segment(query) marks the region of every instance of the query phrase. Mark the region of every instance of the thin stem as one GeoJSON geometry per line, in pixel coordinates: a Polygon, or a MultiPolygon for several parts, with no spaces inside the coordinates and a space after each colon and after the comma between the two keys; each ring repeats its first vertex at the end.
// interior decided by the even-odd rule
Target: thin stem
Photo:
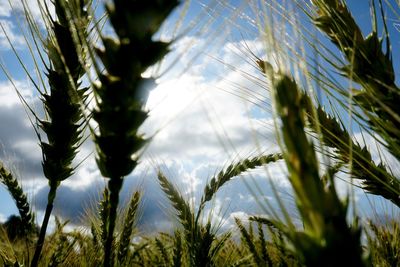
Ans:
{"type": "Polygon", "coordinates": [[[48,203],[46,209],[45,215],[43,220],[40,232],[35,251],[34,256],[31,263],[31,267],[37,267],[43,246],[47,229],[48,224],[53,207],[53,203],[56,195],[57,186],[51,186],[50,189],[48,196],[48,203]]]}
{"type": "Polygon", "coordinates": [[[112,248],[114,236],[114,232],[116,221],[118,202],[119,204],[119,193],[122,186],[123,179],[119,177],[110,179],[108,186],[110,193],[109,206],[108,226],[107,237],[104,248],[105,252],[104,253],[104,267],[108,267],[113,266],[114,258],[113,250],[112,248]]]}

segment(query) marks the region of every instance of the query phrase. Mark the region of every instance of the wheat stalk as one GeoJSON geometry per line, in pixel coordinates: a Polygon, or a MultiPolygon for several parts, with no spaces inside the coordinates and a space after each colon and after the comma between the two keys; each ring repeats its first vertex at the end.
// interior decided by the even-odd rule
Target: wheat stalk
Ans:
{"type": "MultiPolygon", "coordinates": [[[[361,180],[363,189],[372,194],[379,195],[391,201],[395,204],[400,207],[400,182],[396,177],[389,173],[383,163],[376,165],[373,161],[370,153],[366,146],[362,147],[356,142],[352,140],[348,133],[338,122],[334,117],[330,116],[323,110],[321,106],[317,106],[317,110],[318,122],[321,126],[321,139],[324,145],[334,148],[337,155],[337,159],[346,164],[352,163],[351,174],[353,178],[361,180]],[[352,149],[352,153],[350,153],[350,149],[352,149]]],[[[308,115],[310,124],[314,131],[316,130],[315,120],[311,112],[311,102],[308,96],[303,95],[303,97],[308,115]]]]}
{"type": "Polygon", "coordinates": [[[55,233],[54,231],[53,238],[55,239],[55,243],[52,254],[51,254],[48,265],[50,267],[56,267],[65,262],[69,254],[72,252],[77,241],[75,238],[71,241],[67,238],[71,237],[67,234],[63,232],[63,229],[68,222],[68,221],[62,223],[58,218],[56,215],[55,219],[56,225],[55,233]]]}
{"type": "Polygon", "coordinates": [[[171,202],[178,215],[180,223],[182,224],[185,230],[185,233],[191,233],[193,229],[193,220],[194,216],[188,203],[184,200],[180,194],[175,188],[160,171],[158,174],[158,179],[161,187],[163,191],[171,202]]]}
{"type": "Polygon", "coordinates": [[[400,262],[400,225],[396,219],[390,219],[386,222],[375,223],[369,220],[368,227],[370,231],[367,236],[372,258],[372,262],[376,265],[388,267],[393,266],[399,266],[400,262]]]}
{"type": "Polygon", "coordinates": [[[161,258],[162,264],[157,264],[160,266],[168,266],[168,265],[170,262],[170,258],[166,248],[164,244],[160,239],[156,237],[155,239],[155,243],[157,250],[158,248],[158,253],[160,254],[161,258]]]}
{"type": "Polygon", "coordinates": [[[273,266],[272,262],[267,250],[267,242],[264,234],[263,225],[262,223],[258,223],[259,243],[259,245],[261,252],[262,257],[261,257],[266,266],[273,266]]]}

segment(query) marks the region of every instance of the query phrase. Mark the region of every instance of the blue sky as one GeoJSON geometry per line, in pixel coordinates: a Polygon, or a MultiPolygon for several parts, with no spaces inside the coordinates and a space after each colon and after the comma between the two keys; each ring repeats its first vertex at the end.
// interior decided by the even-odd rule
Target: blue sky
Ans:
{"type": "MultiPolygon", "coordinates": [[[[248,47],[260,57],[266,52],[256,24],[259,5],[254,1],[192,1],[178,34],[179,38],[174,44],[160,71],[169,70],[158,79],[159,86],[151,92],[148,104],[150,117],[141,130],[150,136],[157,132],[146,151],[139,167],[125,181],[122,196],[123,203],[136,188],[144,189],[144,199],[141,226],[143,230],[166,229],[174,223],[173,212],[156,182],[156,168],[160,167],[179,189],[185,197],[194,203],[198,201],[206,181],[225,166],[239,158],[262,153],[272,153],[279,150],[276,143],[272,117],[267,103],[269,94],[262,76],[248,60],[249,54],[248,47]],[[190,28],[190,22],[196,25],[190,28]]],[[[15,170],[38,214],[38,221],[41,221],[47,197],[47,183],[41,172],[41,156],[36,136],[10,84],[4,75],[0,74],[0,159],[15,170]]],[[[233,224],[233,216],[244,217],[248,215],[264,212],[264,208],[258,204],[267,201],[277,208],[277,204],[269,185],[269,180],[274,181],[281,197],[293,212],[294,206],[289,184],[285,176],[285,169],[283,163],[275,163],[264,169],[256,170],[227,184],[208,208],[212,209],[216,221],[223,221],[226,228],[233,224]]],[[[63,218],[71,220],[71,225],[81,225],[86,210],[92,206],[105,183],[96,167],[93,157],[89,157],[77,170],[75,175],[63,183],[58,192],[54,213],[63,218]]],[[[22,93],[39,114],[42,108],[36,94],[5,40],[4,35],[0,33],[0,56],[22,93]]],[[[31,73],[35,73],[32,63],[16,23],[16,15],[11,13],[6,0],[0,0],[0,19],[31,73]]],[[[370,29],[368,1],[350,0],[349,6],[366,34],[370,29]]],[[[0,186],[0,220],[5,220],[10,214],[18,212],[8,193],[0,186]]],[[[390,12],[388,26],[392,37],[395,63],[399,57],[400,33],[396,29],[397,18],[390,12]]],[[[180,14],[179,8],[164,26],[160,34],[162,38],[170,38],[180,14]]],[[[368,213],[370,209],[366,196],[358,190],[355,195],[361,213],[368,213]]],[[[81,149],[77,161],[84,159],[93,149],[92,142],[87,142],[81,149]]],[[[345,196],[348,187],[346,183],[338,182],[339,191],[345,196]]],[[[35,15],[34,0],[30,0],[35,15]]],[[[399,74],[399,67],[396,62],[396,73],[399,74]]],[[[369,198],[373,201],[381,201],[375,198],[369,198]]],[[[354,137],[361,139],[359,134],[354,137]]]]}

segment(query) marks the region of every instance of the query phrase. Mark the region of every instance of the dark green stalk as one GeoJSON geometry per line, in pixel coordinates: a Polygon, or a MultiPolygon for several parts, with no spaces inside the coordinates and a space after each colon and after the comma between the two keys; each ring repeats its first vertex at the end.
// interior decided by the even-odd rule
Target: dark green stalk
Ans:
{"type": "Polygon", "coordinates": [[[112,246],[113,246],[114,237],[113,235],[115,227],[116,221],[117,212],[117,208],[119,201],[119,192],[122,186],[122,179],[117,179],[110,177],[110,182],[109,180],[108,186],[110,193],[109,209],[108,220],[107,237],[105,243],[105,258],[106,260],[104,266],[114,266],[114,258],[112,246]]]}
{"type": "Polygon", "coordinates": [[[182,246],[182,239],[181,234],[179,231],[175,231],[173,253],[173,261],[172,266],[174,267],[178,267],[182,266],[182,259],[183,255],[182,246]]]}
{"type": "Polygon", "coordinates": [[[110,200],[109,197],[109,191],[106,187],[103,192],[103,197],[99,204],[99,211],[100,225],[101,237],[100,242],[101,240],[102,248],[104,249],[107,237],[107,233],[109,210],[109,204],[108,204],[110,200]]]}
{"type": "Polygon", "coordinates": [[[31,267],[39,266],[38,265],[38,263],[40,259],[40,255],[42,250],[45,238],[47,228],[51,213],[53,208],[53,204],[56,194],[56,187],[50,187],[50,191],[48,195],[48,202],[46,207],[45,214],[42,225],[40,231],[38,240],[36,244],[35,253],[31,263],[31,267]]]}

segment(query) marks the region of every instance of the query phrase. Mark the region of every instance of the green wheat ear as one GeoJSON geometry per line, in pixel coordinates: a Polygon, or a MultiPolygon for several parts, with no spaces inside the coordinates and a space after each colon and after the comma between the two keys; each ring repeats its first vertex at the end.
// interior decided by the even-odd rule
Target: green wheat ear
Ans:
{"type": "Polygon", "coordinates": [[[86,100],[86,93],[89,88],[81,87],[81,79],[85,73],[84,67],[80,64],[82,56],[77,53],[77,46],[73,36],[72,28],[68,21],[68,12],[73,12],[77,15],[83,15],[79,18],[83,24],[83,28],[86,29],[89,22],[87,16],[83,11],[78,9],[84,9],[88,1],[84,0],[76,0],[66,3],[60,0],[54,2],[57,17],[56,21],[52,20],[48,22],[49,32],[47,39],[44,43],[49,62],[46,66],[47,71],[46,75],[48,79],[50,90],[40,92],[46,115],[46,119],[37,121],[39,126],[47,136],[47,141],[41,141],[40,145],[42,150],[43,160],[42,164],[45,177],[48,179],[50,190],[48,194],[48,202],[34,256],[31,263],[32,266],[37,266],[38,264],[46,233],[47,226],[52,210],[57,189],[61,182],[69,177],[73,174],[74,170],[72,163],[82,142],[82,135],[83,128],[82,126],[84,119],[80,104],[86,100]]]}
{"type": "Polygon", "coordinates": [[[95,49],[97,55],[105,69],[105,73],[98,71],[99,84],[93,84],[97,107],[93,110],[93,119],[98,123],[98,129],[94,137],[97,153],[97,164],[103,176],[109,178],[108,186],[109,192],[109,209],[107,229],[107,239],[105,245],[104,266],[112,266],[114,261],[112,255],[113,235],[115,225],[117,208],[119,200],[119,192],[122,186],[124,177],[131,173],[138,163],[138,153],[147,142],[146,138],[137,132],[148,116],[148,112],[144,109],[147,99],[149,90],[156,86],[154,78],[143,78],[142,74],[148,68],[161,59],[168,51],[169,42],[152,41],[153,36],[158,30],[161,24],[178,4],[177,0],[161,1],[154,0],[143,1],[116,0],[112,3],[107,3],[106,8],[111,25],[118,38],[100,37],[104,47],[95,49]]]}
{"type": "Polygon", "coordinates": [[[248,171],[267,164],[275,162],[281,159],[283,159],[283,155],[281,153],[272,154],[263,156],[258,156],[251,158],[247,158],[243,160],[236,163],[230,165],[224,170],[220,172],[214,177],[210,181],[206,186],[202,197],[200,206],[204,205],[204,203],[211,200],[213,196],[219,189],[221,187],[228,181],[244,172],[248,171]]]}
{"type": "Polygon", "coordinates": [[[0,182],[4,184],[7,188],[8,192],[10,193],[14,200],[18,209],[21,219],[23,226],[23,231],[27,234],[32,233],[35,229],[36,225],[35,224],[35,215],[31,210],[30,205],[27,199],[27,197],[23,190],[18,181],[12,173],[6,169],[2,162],[0,162],[0,182]]]}
{"type": "MultiPolygon", "coordinates": [[[[191,266],[215,266],[216,257],[223,247],[226,241],[230,237],[230,233],[224,234],[221,238],[217,238],[217,235],[215,231],[212,227],[210,219],[204,224],[203,224],[196,218],[193,210],[185,199],[181,195],[177,189],[173,186],[163,174],[159,171],[158,176],[159,183],[162,189],[170,201],[176,212],[180,222],[184,229],[183,235],[188,252],[189,264],[191,266]]],[[[175,253],[180,253],[177,247],[175,253]]],[[[175,256],[173,260],[175,264],[176,262],[175,256]]]]}
{"type": "Polygon", "coordinates": [[[342,1],[312,0],[316,13],[314,17],[314,22],[316,26],[326,34],[329,38],[341,51],[346,58],[349,64],[341,67],[337,67],[345,76],[361,85],[362,89],[353,91],[354,95],[355,104],[361,108],[367,117],[366,121],[369,123],[370,127],[386,141],[386,145],[389,151],[399,160],[400,160],[400,89],[395,83],[395,72],[393,66],[391,50],[391,44],[382,5],[381,9],[385,38],[386,52],[383,52],[383,40],[378,36],[377,23],[377,11],[373,0],[371,6],[373,18],[373,30],[368,36],[364,38],[361,31],[347,7],[342,1]]]}
{"type": "Polygon", "coordinates": [[[253,158],[247,158],[236,163],[230,164],[226,169],[219,172],[216,176],[212,177],[208,184],[206,184],[203,194],[200,201],[199,208],[196,215],[195,222],[197,223],[201,216],[207,202],[210,201],[217,192],[224,184],[228,182],[235,177],[245,172],[249,171],[258,167],[266,165],[277,161],[283,159],[283,155],[281,153],[272,154],[252,157],[253,158]]]}
{"type": "MultiPolygon", "coordinates": [[[[332,177],[328,184],[324,182],[319,173],[319,167],[314,147],[308,139],[304,129],[306,116],[301,94],[294,80],[286,75],[283,75],[273,82],[277,113],[282,122],[281,131],[286,150],[284,155],[289,174],[289,180],[294,190],[297,207],[304,224],[304,233],[284,226],[278,223],[276,225],[291,241],[307,266],[339,266],[348,264],[352,266],[365,266],[362,257],[362,251],[360,241],[360,230],[349,227],[346,220],[348,203],[343,203],[338,197],[332,177]]],[[[338,168],[334,167],[328,173],[334,172],[338,168]]]]}
{"type": "Polygon", "coordinates": [[[264,262],[263,264],[262,260],[262,256],[261,256],[256,248],[256,244],[255,244],[253,235],[249,233],[242,223],[240,219],[236,218],[235,217],[235,222],[241,234],[241,237],[242,241],[251,253],[253,260],[256,266],[269,266],[264,262]]]}
{"type": "MultiPolygon", "coordinates": [[[[335,149],[336,157],[340,162],[347,164],[353,163],[352,164],[351,174],[353,178],[361,180],[363,189],[369,193],[381,196],[389,200],[400,208],[400,180],[388,172],[386,167],[383,163],[376,165],[372,158],[371,154],[366,146],[362,147],[356,142],[352,140],[348,132],[342,128],[338,121],[333,117],[329,115],[323,110],[321,106],[317,106],[317,114],[319,122],[322,143],[325,145],[335,149]],[[352,158],[350,158],[350,149],[352,149],[352,158]]],[[[312,114],[312,104],[310,99],[305,93],[302,97],[311,127],[316,132],[316,121],[312,114]]]]}
{"type": "Polygon", "coordinates": [[[122,231],[119,239],[118,248],[118,260],[121,265],[123,265],[127,259],[132,236],[134,232],[135,225],[137,221],[139,210],[138,212],[141,197],[141,193],[137,190],[132,196],[129,204],[128,209],[125,215],[124,220],[122,231]]]}
{"type": "MultiPolygon", "coordinates": [[[[352,164],[351,174],[353,178],[358,179],[362,182],[362,188],[367,192],[372,194],[379,195],[389,200],[396,205],[400,207],[400,181],[394,175],[390,174],[384,164],[376,165],[372,159],[371,154],[366,146],[362,147],[356,142],[351,137],[347,131],[337,119],[324,111],[323,107],[318,104],[314,108],[314,104],[309,95],[300,90],[300,101],[307,116],[308,126],[316,133],[321,135],[320,139],[323,145],[333,148],[336,155],[333,155],[335,159],[344,164],[352,164]],[[316,109],[316,118],[313,110],[316,109]]],[[[267,73],[272,70],[271,65],[267,62],[261,60],[257,60],[258,66],[263,73],[267,73]]]]}

